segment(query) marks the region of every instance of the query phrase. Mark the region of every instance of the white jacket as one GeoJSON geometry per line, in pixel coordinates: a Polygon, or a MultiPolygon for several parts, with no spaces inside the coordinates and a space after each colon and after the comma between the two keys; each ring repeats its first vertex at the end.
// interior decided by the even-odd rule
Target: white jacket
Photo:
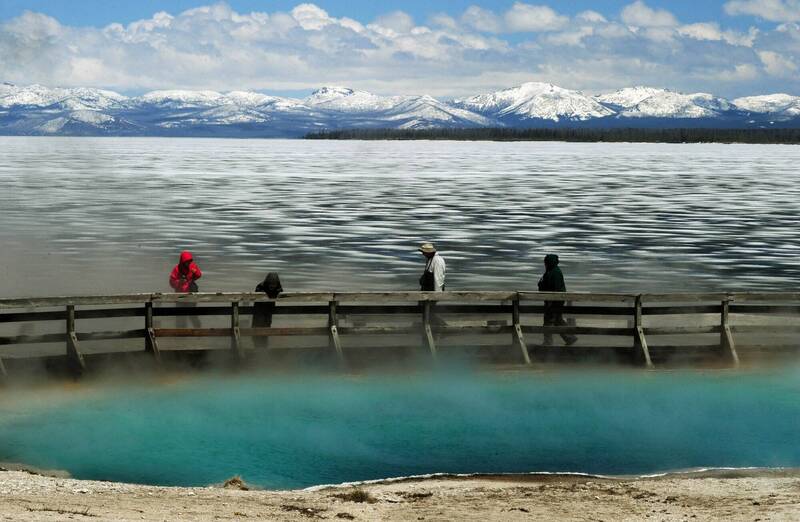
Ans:
{"type": "Polygon", "coordinates": [[[446,268],[446,264],[443,258],[437,253],[431,258],[429,269],[434,275],[435,291],[439,292],[443,291],[445,284],[446,268]]]}

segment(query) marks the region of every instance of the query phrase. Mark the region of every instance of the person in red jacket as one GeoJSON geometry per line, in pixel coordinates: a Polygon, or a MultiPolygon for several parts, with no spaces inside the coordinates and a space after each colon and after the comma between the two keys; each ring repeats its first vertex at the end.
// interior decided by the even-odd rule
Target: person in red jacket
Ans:
{"type": "MultiPolygon", "coordinates": [[[[202,276],[202,272],[194,261],[191,252],[184,251],[180,254],[179,263],[172,269],[169,280],[170,285],[176,293],[186,293],[199,291],[196,281],[202,276]]],[[[178,328],[184,328],[187,326],[187,316],[178,314],[176,323],[178,328]]],[[[193,328],[200,328],[201,324],[198,315],[190,315],[188,318],[193,328]]],[[[191,308],[196,306],[196,303],[176,303],[176,306],[191,308]]]]}
{"type": "Polygon", "coordinates": [[[191,253],[187,251],[183,251],[180,255],[179,262],[173,269],[170,275],[169,283],[176,293],[182,293],[195,292],[199,291],[196,280],[202,277],[202,272],[194,261],[191,253]]]}

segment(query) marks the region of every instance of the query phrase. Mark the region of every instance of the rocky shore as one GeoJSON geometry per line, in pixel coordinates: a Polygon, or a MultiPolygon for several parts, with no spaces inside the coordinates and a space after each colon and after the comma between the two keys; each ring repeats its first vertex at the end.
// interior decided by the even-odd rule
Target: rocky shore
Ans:
{"type": "Polygon", "coordinates": [[[32,471],[0,471],[0,520],[28,521],[83,520],[147,521],[200,520],[303,520],[480,520],[665,521],[800,521],[800,472],[796,470],[746,470],[677,474],[646,478],[607,478],[569,475],[534,475],[418,478],[290,491],[268,491],[250,490],[245,483],[235,480],[226,486],[194,488],[148,486],[47,476],[32,471]]]}

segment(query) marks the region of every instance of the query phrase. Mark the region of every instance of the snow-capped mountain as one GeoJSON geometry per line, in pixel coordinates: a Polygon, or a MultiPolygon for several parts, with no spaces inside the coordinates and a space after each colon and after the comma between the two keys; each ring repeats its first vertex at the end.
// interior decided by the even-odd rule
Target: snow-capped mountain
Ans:
{"type": "Polygon", "coordinates": [[[724,113],[735,110],[735,106],[726,100],[704,93],[685,94],[669,90],[646,87],[634,87],[620,90],[610,94],[598,96],[594,99],[617,112],[617,117],[636,118],[669,118],[692,119],[721,117],[724,113]]]}
{"type": "Polygon", "coordinates": [[[578,121],[600,118],[613,115],[614,111],[580,92],[568,90],[546,83],[529,82],[517,87],[454,101],[455,106],[501,120],[516,122],[527,120],[578,121]]]}
{"type": "Polygon", "coordinates": [[[441,102],[429,96],[392,96],[386,97],[342,87],[328,86],[317,90],[304,100],[305,104],[312,108],[338,117],[349,115],[357,115],[364,123],[371,127],[389,124],[393,127],[400,128],[463,127],[475,127],[486,126],[496,123],[485,117],[441,102]]]}
{"type": "Polygon", "coordinates": [[[788,120],[796,118],[800,118],[800,96],[794,96],[786,94],[773,94],[768,95],[745,97],[734,99],[733,103],[742,110],[758,114],[768,114],[772,119],[783,120],[788,120]]]}
{"type": "Polygon", "coordinates": [[[693,126],[747,128],[786,126],[800,127],[800,97],[783,94],[746,97],[730,101],[705,93],[686,94],[652,87],[633,87],[602,95],[592,96],[546,83],[531,82],[512,88],[445,102],[426,95],[386,96],[339,86],[322,87],[303,99],[281,97],[246,91],[218,92],[214,91],[163,90],[130,97],[107,90],[88,88],[49,88],[41,85],[19,86],[7,83],[0,84],[0,134],[65,135],[148,135],[290,137],[327,129],[370,128],[434,128],[576,126],[689,127],[693,126]]]}

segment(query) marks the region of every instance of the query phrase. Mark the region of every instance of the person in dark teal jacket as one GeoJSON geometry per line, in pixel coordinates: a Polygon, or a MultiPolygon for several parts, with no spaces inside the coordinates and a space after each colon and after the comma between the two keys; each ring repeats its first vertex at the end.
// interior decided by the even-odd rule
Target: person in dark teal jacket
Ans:
{"type": "MultiPolygon", "coordinates": [[[[558,265],[560,260],[556,254],[549,254],[544,257],[545,272],[538,282],[538,290],[544,292],[566,292],[566,288],[562,272],[558,265]]],[[[545,301],[544,306],[544,326],[566,326],[567,324],[563,317],[563,311],[564,301],[545,301]]],[[[560,334],[566,345],[573,345],[577,340],[577,336],[566,334],[560,334]]],[[[544,345],[552,345],[552,334],[544,334],[544,345]]]]}

